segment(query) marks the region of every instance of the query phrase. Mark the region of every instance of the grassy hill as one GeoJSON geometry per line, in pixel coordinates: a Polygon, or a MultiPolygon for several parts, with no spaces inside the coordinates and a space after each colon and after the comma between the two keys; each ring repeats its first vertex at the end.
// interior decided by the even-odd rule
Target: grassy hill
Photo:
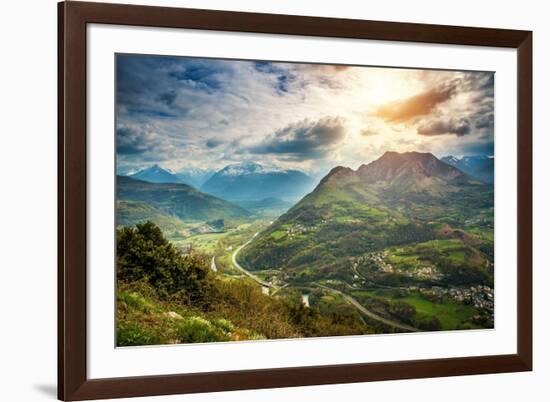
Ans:
{"type": "MultiPolygon", "coordinates": [[[[315,189],[252,241],[240,254],[242,264],[252,270],[280,269],[284,277],[294,283],[309,283],[321,280],[336,279],[351,282],[356,274],[351,268],[359,259],[395,246],[421,244],[432,240],[449,238],[449,234],[441,231],[442,226],[472,232],[467,238],[480,240],[469,244],[459,237],[453,240],[475,253],[477,258],[451,262],[443,258],[433,262],[433,275],[417,275],[397,269],[380,275],[370,274],[369,280],[383,284],[402,284],[473,283],[488,283],[492,281],[490,269],[492,262],[492,240],[480,239],[478,233],[492,232],[493,188],[474,180],[459,170],[440,161],[432,154],[413,153],[388,153],[370,164],[361,166],[357,171],[342,167],[334,168],[315,189]]],[[[417,271],[426,272],[419,265],[417,271]]]]}
{"type": "Polygon", "coordinates": [[[131,226],[148,221],[151,221],[158,225],[167,237],[175,237],[187,234],[190,226],[176,216],[167,214],[161,210],[141,201],[123,201],[117,201],[117,226],[131,226]]]}
{"type": "MultiPolygon", "coordinates": [[[[220,219],[230,219],[243,218],[251,215],[247,210],[221,199],[201,192],[186,184],[170,183],[150,183],[123,176],[117,176],[117,201],[134,202],[130,204],[123,204],[124,209],[122,219],[131,223],[138,221],[140,216],[144,216],[149,212],[156,216],[163,215],[163,222],[166,216],[173,217],[185,221],[200,221],[220,219]]],[[[177,225],[176,220],[170,224],[177,225]]]]}

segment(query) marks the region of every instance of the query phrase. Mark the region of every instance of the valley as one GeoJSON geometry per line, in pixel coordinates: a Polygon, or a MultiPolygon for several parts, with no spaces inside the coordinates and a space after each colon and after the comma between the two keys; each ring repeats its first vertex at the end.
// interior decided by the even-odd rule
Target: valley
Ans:
{"type": "MultiPolygon", "coordinates": [[[[254,165],[241,178],[235,168],[212,173],[200,189],[185,184],[164,182],[168,176],[162,171],[158,183],[123,177],[117,178],[117,221],[120,229],[149,221],[158,226],[168,241],[182,256],[197,254],[204,256],[209,273],[223,282],[239,281],[257,287],[267,299],[261,303],[298,303],[301,313],[332,322],[331,330],[295,324],[296,336],[319,336],[492,328],[494,309],[493,280],[493,187],[430,154],[413,152],[403,153],[387,152],[378,159],[355,170],[337,166],[316,185],[302,173],[277,172],[254,165]],[[291,190],[285,193],[285,182],[291,190]]],[[[272,338],[256,328],[258,336],[272,338]]]]}

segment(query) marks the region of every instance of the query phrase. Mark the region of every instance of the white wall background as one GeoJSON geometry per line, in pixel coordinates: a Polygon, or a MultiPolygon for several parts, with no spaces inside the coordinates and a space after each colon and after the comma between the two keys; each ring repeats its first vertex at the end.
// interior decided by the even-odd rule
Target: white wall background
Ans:
{"type": "MultiPolygon", "coordinates": [[[[27,0],[1,3],[0,120],[0,376],[0,400],[41,402],[55,399],[56,379],[56,68],[56,0],[27,0]]],[[[139,0],[134,3],[190,7],[383,20],[529,29],[534,31],[534,75],[535,243],[534,247],[535,309],[535,371],[531,373],[508,374],[309,387],[134,399],[139,400],[196,402],[221,401],[247,402],[262,401],[406,400],[410,402],[484,400],[513,401],[519,400],[546,401],[548,397],[547,381],[550,376],[549,316],[546,310],[550,302],[546,288],[550,282],[550,268],[545,266],[546,227],[549,223],[547,175],[550,170],[549,145],[550,126],[547,118],[550,60],[547,50],[550,44],[550,26],[545,2],[539,0],[507,1],[498,0],[445,2],[438,0],[388,0],[383,2],[292,0],[171,0],[139,0]]]]}

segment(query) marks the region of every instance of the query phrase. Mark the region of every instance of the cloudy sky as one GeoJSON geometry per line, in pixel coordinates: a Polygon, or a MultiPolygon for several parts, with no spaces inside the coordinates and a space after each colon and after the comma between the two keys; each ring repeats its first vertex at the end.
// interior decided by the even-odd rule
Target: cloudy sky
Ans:
{"type": "Polygon", "coordinates": [[[460,72],[341,66],[130,55],[117,55],[117,75],[117,171],[125,173],[155,164],[174,170],[190,167],[217,168],[244,161],[252,161],[284,167],[299,168],[313,173],[341,165],[356,168],[375,159],[388,150],[433,152],[436,156],[493,154],[494,111],[493,74],[482,72],[460,72]]]}

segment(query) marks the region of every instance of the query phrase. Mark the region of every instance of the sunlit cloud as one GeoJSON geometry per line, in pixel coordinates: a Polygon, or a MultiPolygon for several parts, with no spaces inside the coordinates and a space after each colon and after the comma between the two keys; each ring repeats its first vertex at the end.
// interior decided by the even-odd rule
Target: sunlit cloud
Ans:
{"type": "Polygon", "coordinates": [[[380,106],[376,111],[374,115],[390,122],[402,122],[410,120],[417,117],[429,115],[440,104],[450,99],[456,93],[456,88],[453,84],[444,87],[431,89],[423,93],[418,94],[408,98],[391,102],[380,106]]]}
{"type": "Polygon", "coordinates": [[[154,163],[175,170],[185,167],[204,167],[216,169],[232,163],[251,161],[310,171],[323,171],[339,164],[355,168],[376,158],[388,150],[433,152],[436,156],[492,152],[494,129],[494,114],[493,73],[419,70],[327,65],[128,55],[118,55],[117,60],[117,162],[120,169],[131,170],[154,163]]]}
{"type": "Polygon", "coordinates": [[[424,123],[419,126],[417,130],[418,134],[428,136],[449,134],[453,134],[457,136],[463,136],[469,134],[471,131],[471,126],[469,120],[462,118],[458,119],[452,118],[448,120],[441,119],[424,123]]]}

